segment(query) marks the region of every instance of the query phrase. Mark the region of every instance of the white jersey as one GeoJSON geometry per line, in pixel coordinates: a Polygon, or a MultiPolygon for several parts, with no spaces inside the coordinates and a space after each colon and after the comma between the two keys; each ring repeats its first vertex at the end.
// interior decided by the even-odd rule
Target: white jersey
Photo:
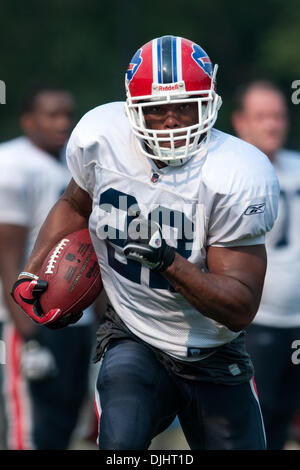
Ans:
{"type": "MultiPolygon", "coordinates": [[[[0,144],[0,223],[26,226],[28,230],[25,257],[25,261],[31,252],[41,226],[51,208],[64,191],[70,180],[71,176],[67,167],[48,154],[31,143],[25,136],[0,144]]],[[[8,316],[7,309],[4,303],[2,289],[0,283],[0,321],[6,320],[8,316]]]]}
{"type": "Polygon", "coordinates": [[[276,154],[274,162],[280,185],[280,192],[278,218],[274,227],[266,239],[266,244],[268,255],[268,264],[261,304],[254,321],[259,324],[276,327],[300,327],[300,291],[299,287],[300,269],[300,153],[286,150],[281,150],[276,154]]]}
{"type": "Polygon", "coordinates": [[[164,277],[125,257],[122,250],[132,218],[139,212],[142,217],[155,219],[161,224],[164,237],[169,244],[175,246],[178,252],[201,269],[207,271],[206,256],[207,246],[225,247],[260,244],[264,243],[265,233],[270,230],[276,217],[279,187],[275,172],[267,157],[251,145],[217,130],[213,130],[207,154],[199,153],[183,166],[158,169],[153,162],[139,152],[124,111],[124,103],[112,103],[96,108],[85,115],[74,130],[67,147],[67,161],[75,182],[90,195],[93,201],[93,209],[90,219],[90,231],[101,269],[104,287],[114,309],[130,330],[141,339],[175,357],[191,361],[190,352],[194,348],[218,346],[230,341],[239,334],[203,315],[190,305],[182,295],[176,292],[164,277]]]}

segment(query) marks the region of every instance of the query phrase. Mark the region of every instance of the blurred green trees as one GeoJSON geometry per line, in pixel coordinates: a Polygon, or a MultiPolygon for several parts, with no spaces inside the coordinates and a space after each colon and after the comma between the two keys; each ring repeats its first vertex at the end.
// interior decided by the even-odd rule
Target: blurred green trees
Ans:
{"type": "Polygon", "coordinates": [[[208,53],[213,61],[219,64],[218,87],[224,103],[218,119],[218,128],[231,132],[230,115],[232,108],[232,93],[239,84],[253,78],[270,78],[280,85],[288,101],[292,120],[288,146],[300,149],[300,107],[291,103],[291,83],[300,77],[300,15],[299,0],[254,0],[248,3],[235,0],[215,0],[211,2],[200,0],[147,1],[137,0],[26,0],[3,0],[0,7],[0,30],[1,50],[0,79],[7,83],[7,105],[0,105],[0,141],[18,135],[18,118],[21,99],[29,86],[40,81],[54,82],[71,90],[77,99],[77,119],[89,109],[105,102],[124,99],[124,76],[129,60],[137,48],[152,38],[167,34],[179,35],[197,41],[208,53]]]}

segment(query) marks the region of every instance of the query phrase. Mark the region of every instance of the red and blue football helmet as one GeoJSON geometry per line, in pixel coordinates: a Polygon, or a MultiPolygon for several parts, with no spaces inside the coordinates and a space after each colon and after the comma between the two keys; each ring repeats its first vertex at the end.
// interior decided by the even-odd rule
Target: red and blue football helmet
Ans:
{"type": "Polygon", "coordinates": [[[133,131],[138,141],[141,152],[152,159],[157,159],[169,165],[178,166],[184,163],[200,150],[204,150],[208,143],[211,129],[217,118],[218,111],[222,103],[220,96],[216,92],[216,79],[217,65],[213,66],[206,52],[198,45],[189,40],[180,37],[170,36],[163,36],[147,43],[134,54],[125,76],[125,85],[127,98],[125,108],[133,131]],[[144,107],[174,103],[181,103],[187,100],[198,103],[198,123],[187,127],[168,130],[155,130],[147,128],[144,117],[144,107]],[[185,145],[178,147],[174,144],[179,140],[185,140],[185,145]],[[170,148],[160,146],[161,142],[170,142],[170,148]]]}

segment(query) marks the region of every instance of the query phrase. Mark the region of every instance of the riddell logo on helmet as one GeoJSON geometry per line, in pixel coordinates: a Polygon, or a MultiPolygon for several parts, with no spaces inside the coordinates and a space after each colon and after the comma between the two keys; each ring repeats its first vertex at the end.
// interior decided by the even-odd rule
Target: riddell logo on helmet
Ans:
{"type": "Polygon", "coordinates": [[[163,86],[159,86],[158,90],[161,91],[167,91],[178,90],[179,88],[178,84],[174,84],[176,85],[169,85],[163,86]]]}

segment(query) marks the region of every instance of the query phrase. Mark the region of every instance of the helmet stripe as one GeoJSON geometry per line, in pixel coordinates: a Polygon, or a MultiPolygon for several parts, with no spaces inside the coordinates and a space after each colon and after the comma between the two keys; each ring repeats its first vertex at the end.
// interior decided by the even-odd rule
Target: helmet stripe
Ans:
{"type": "Polygon", "coordinates": [[[158,83],[162,83],[162,76],[161,53],[161,38],[158,38],[157,43],[157,61],[158,79],[158,83]]]}
{"type": "Polygon", "coordinates": [[[161,38],[162,50],[162,83],[173,83],[173,72],[172,51],[172,36],[164,36],[161,38]]]}
{"type": "Polygon", "coordinates": [[[181,47],[182,39],[181,37],[177,37],[176,40],[176,46],[177,52],[176,56],[177,60],[177,81],[182,81],[182,49],[181,47]]]}
{"type": "Polygon", "coordinates": [[[152,45],[152,56],[153,74],[153,81],[154,83],[158,83],[158,66],[157,47],[157,39],[154,39],[152,45]]]}
{"type": "Polygon", "coordinates": [[[177,61],[176,44],[176,37],[173,37],[172,40],[172,59],[173,77],[173,82],[177,82],[178,81],[177,72],[177,61]]]}

